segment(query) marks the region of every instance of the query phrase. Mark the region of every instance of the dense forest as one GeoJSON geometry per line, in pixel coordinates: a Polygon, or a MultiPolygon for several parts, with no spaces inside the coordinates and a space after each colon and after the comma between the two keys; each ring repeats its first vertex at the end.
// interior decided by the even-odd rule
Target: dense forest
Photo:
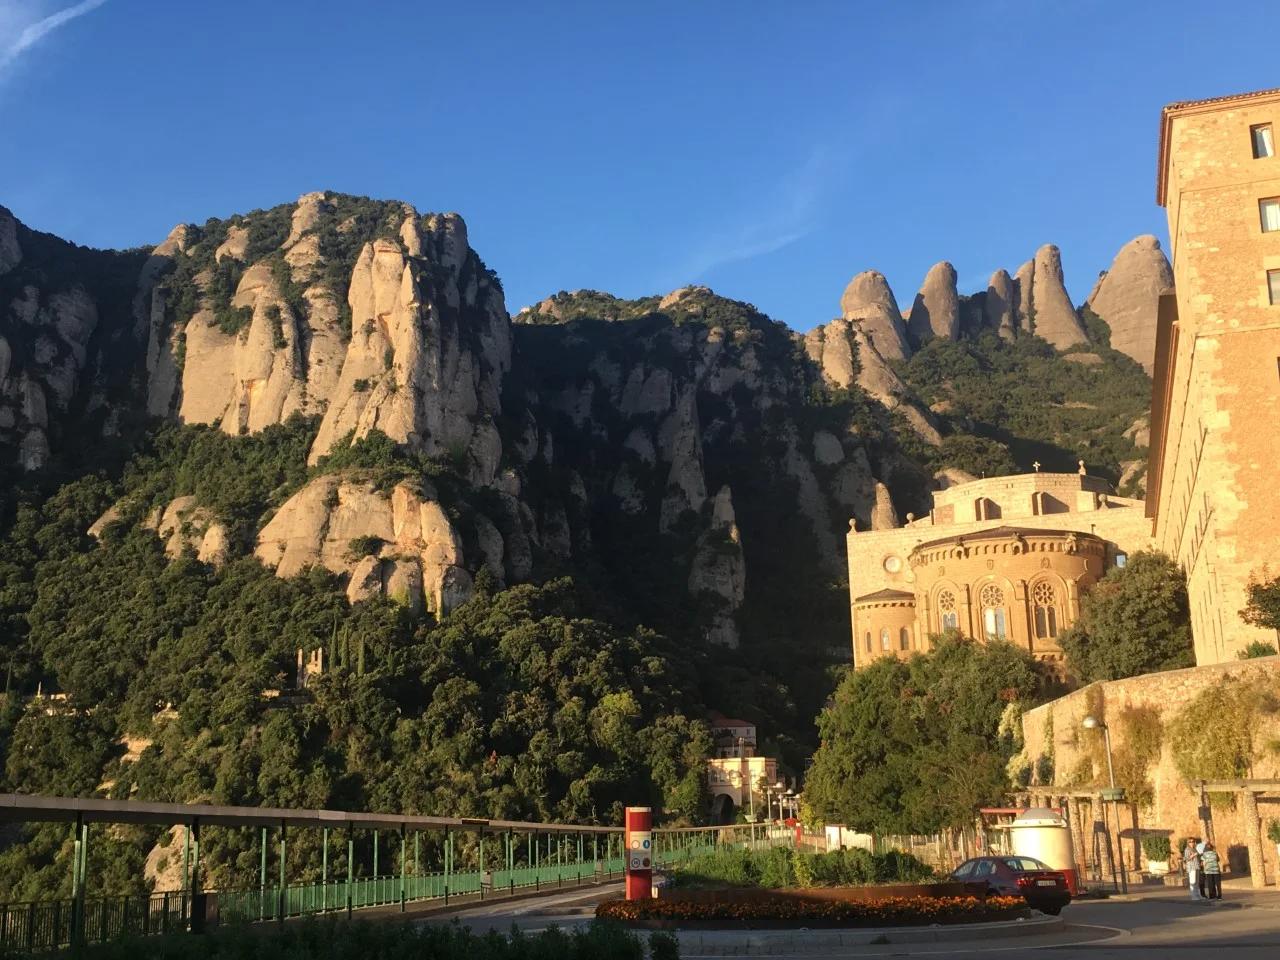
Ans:
{"type": "Polygon", "coordinates": [[[931,339],[909,359],[895,364],[900,375],[939,416],[944,434],[942,446],[934,449],[902,433],[914,456],[934,469],[955,468],[977,477],[1029,472],[1037,461],[1047,471],[1074,472],[1080,459],[1085,461],[1090,474],[1112,480],[1121,495],[1141,497],[1146,451],[1137,447],[1130,428],[1145,415],[1150,405],[1151,382],[1137,362],[1107,346],[1107,326],[1084,309],[1095,343],[1062,354],[1038,337],[1024,335],[1007,341],[986,328],[960,340],[931,339]],[[1135,468],[1122,486],[1128,464],[1135,468]]]}
{"type": "MultiPolygon", "coordinates": [[[[679,650],[644,627],[609,618],[610,603],[564,577],[496,592],[482,574],[474,598],[442,623],[411,617],[403,606],[381,597],[351,605],[337,577],[318,568],[296,578],[277,578],[254,557],[241,557],[216,568],[188,554],[171,560],[158,536],[124,512],[95,540],[84,531],[113,504],[125,498],[140,515],[175,494],[199,494],[229,522],[257,513],[306,479],[305,457],[315,423],[300,419],[239,439],[202,427],[159,426],[115,478],[92,474],[22,506],[0,549],[9,694],[52,681],[57,693],[32,700],[8,695],[0,724],[7,790],[238,804],[342,808],[580,822],[616,822],[625,803],[649,802],[673,816],[698,821],[707,807],[702,767],[710,742],[700,707],[690,696],[679,650]],[[323,650],[331,667],[297,691],[297,652],[323,650]]],[[[45,827],[0,855],[3,896],[22,900],[53,892],[68,883],[61,827],[45,827]]],[[[133,842],[108,842],[96,856],[91,884],[105,893],[141,889],[142,835],[133,842]]],[[[251,839],[229,835],[211,850],[211,883],[229,883],[251,839]]],[[[380,445],[377,437],[344,453],[342,464],[359,463],[380,445]]]]}

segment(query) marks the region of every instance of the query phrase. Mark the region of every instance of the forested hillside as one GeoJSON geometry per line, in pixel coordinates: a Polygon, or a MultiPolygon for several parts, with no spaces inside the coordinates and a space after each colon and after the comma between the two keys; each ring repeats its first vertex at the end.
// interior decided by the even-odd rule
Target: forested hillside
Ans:
{"type": "MultiPolygon", "coordinates": [[[[1144,457],[1132,427],[1145,411],[1149,382],[1134,361],[1107,348],[1107,323],[1058,303],[1051,256],[1025,282],[1089,341],[1056,348],[1039,336],[1031,307],[979,322],[984,309],[929,287],[906,325],[881,278],[870,294],[886,325],[878,331],[846,293],[845,316],[802,336],[752,307],[697,287],[631,301],[592,291],[558,294],[510,318],[497,276],[470,246],[461,218],[363,198],[318,192],[273,209],[177,227],[158,248],[121,254],[85,251],[17,225],[0,270],[0,455],[11,475],[0,519],[0,651],[7,672],[0,735],[5,790],[617,823],[622,804],[648,802],[668,817],[698,822],[709,814],[702,776],[713,709],[758,723],[765,749],[795,776],[818,742],[814,721],[844,672],[849,651],[844,532],[894,526],[907,511],[926,512],[937,471],[988,473],[1076,467],[1136,484],[1144,457]],[[896,356],[881,355],[887,329],[899,339],[896,356]]],[[[63,832],[46,827],[0,852],[0,896],[30,898],[69,882],[63,832]]],[[[126,829],[95,848],[90,881],[98,891],[136,890],[160,872],[156,833],[126,829]]],[[[208,841],[213,883],[245,881],[256,869],[249,838],[229,831],[208,841]]],[[[306,876],[314,851],[300,845],[298,865],[306,876]]]]}

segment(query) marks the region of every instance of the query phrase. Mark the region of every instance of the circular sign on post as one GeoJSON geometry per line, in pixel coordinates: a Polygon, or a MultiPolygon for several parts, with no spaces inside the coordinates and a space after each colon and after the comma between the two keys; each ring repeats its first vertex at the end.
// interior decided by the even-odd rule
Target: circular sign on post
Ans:
{"type": "Polygon", "coordinates": [[[624,848],[629,852],[624,862],[626,866],[626,896],[627,900],[652,898],[652,862],[650,853],[652,846],[652,813],[649,807],[628,807],[625,812],[624,826],[625,834],[624,848]]]}

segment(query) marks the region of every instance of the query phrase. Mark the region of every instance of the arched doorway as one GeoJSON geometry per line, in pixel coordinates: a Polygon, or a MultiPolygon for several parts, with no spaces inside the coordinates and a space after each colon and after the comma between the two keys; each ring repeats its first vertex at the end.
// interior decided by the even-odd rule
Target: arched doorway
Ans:
{"type": "Polygon", "coordinates": [[[733,798],[726,794],[719,794],[714,799],[712,807],[712,825],[719,825],[734,824],[737,811],[733,798]]]}

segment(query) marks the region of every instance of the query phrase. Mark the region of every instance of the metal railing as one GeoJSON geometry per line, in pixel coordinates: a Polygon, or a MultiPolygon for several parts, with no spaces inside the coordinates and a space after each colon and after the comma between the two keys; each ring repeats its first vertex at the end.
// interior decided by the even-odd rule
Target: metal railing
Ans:
{"type": "MultiPolygon", "coordinates": [[[[190,919],[190,897],[184,893],[173,892],[137,897],[110,897],[85,900],[83,927],[85,942],[104,942],[126,936],[147,936],[186,930],[190,919]]],[[[71,944],[75,918],[75,900],[60,900],[25,903],[0,904],[0,950],[7,952],[29,952],[54,950],[71,944]]]]}
{"type": "MultiPolygon", "coordinates": [[[[286,885],[283,901],[285,918],[437,900],[447,902],[451,897],[506,896],[529,889],[557,889],[569,885],[603,882],[622,876],[625,864],[622,858],[604,859],[487,871],[438,872],[407,876],[393,875],[286,885]]],[[[84,901],[83,942],[102,943],[125,936],[148,936],[188,930],[190,924],[192,903],[188,893],[174,892],[146,896],[97,898],[84,901]]],[[[75,900],[20,903],[0,904],[0,950],[7,952],[37,952],[57,949],[72,944],[75,900]]],[[[280,886],[268,885],[254,889],[212,891],[204,895],[209,916],[221,923],[280,921],[280,886]]]]}

